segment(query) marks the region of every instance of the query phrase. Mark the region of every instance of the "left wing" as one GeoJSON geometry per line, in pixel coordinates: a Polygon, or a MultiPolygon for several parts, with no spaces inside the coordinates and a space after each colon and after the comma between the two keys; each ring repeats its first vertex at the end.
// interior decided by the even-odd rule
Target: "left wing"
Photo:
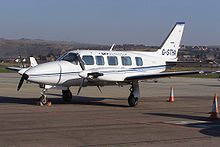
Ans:
{"type": "Polygon", "coordinates": [[[19,67],[6,67],[6,69],[14,71],[18,71],[24,68],[19,67]]]}
{"type": "MultiPolygon", "coordinates": [[[[29,56],[30,62],[30,67],[26,68],[22,67],[24,68],[20,67],[6,67],[6,69],[14,71],[19,71],[24,72],[31,67],[33,67],[37,65],[38,65],[38,64],[35,58],[31,56],[30,58],[29,56]],[[22,70],[24,71],[21,71],[22,70]]],[[[22,74],[23,74],[23,73],[22,72],[22,74]]]]}
{"type": "Polygon", "coordinates": [[[196,74],[200,74],[205,72],[203,71],[183,71],[179,72],[165,72],[154,74],[146,74],[134,76],[130,76],[125,78],[125,80],[140,80],[149,79],[158,78],[167,77],[174,76],[185,75],[196,74]]]}

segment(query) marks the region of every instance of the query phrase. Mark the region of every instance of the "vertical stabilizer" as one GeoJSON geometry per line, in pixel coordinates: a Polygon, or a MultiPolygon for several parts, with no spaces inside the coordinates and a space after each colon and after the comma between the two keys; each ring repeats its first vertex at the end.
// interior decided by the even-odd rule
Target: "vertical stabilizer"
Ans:
{"type": "Polygon", "coordinates": [[[183,34],[185,23],[186,22],[177,22],[162,44],[161,47],[156,53],[167,61],[177,61],[177,56],[178,50],[180,47],[181,39],[183,34]]]}

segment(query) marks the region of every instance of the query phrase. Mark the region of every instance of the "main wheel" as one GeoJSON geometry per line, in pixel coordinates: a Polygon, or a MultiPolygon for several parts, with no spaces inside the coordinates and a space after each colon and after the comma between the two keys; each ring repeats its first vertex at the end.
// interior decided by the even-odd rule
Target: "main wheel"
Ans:
{"type": "Polygon", "coordinates": [[[72,98],[72,94],[70,90],[62,90],[62,97],[64,102],[69,102],[67,103],[71,102],[72,98]]]}
{"type": "Polygon", "coordinates": [[[130,107],[134,107],[137,106],[138,102],[138,98],[133,96],[133,94],[130,94],[129,98],[128,96],[128,103],[130,107]]]}

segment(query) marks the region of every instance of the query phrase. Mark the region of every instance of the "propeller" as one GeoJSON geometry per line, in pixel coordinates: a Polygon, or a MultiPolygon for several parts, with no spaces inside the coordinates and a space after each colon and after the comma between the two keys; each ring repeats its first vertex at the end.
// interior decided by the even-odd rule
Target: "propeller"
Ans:
{"type": "Polygon", "coordinates": [[[84,67],[85,64],[83,60],[82,59],[78,53],[77,56],[77,57],[79,61],[79,64],[82,70],[85,70],[85,65],[84,67]]]}
{"type": "Polygon", "coordinates": [[[78,90],[77,94],[78,96],[80,92],[85,80],[85,78],[82,78],[79,89],[78,90]]]}
{"type": "Polygon", "coordinates": [[[30,77],[28,75],[24,73],[21,78],[17,87],[17,91],[19,91],[23,84],[24,80],[26,80],[30,77]]]}
{"type": "MultiPolygon", "coordinates": [[[[77,94],[78,96],[82,88],[85,81],[85,79],[88,78],[90,76],[92,76],[92,78],[97,78],[99,76],[103,76],[103,73],[95,72],[93,73],[88,73],[86,78],[85,78],[83,76],[82,78],[79,89],[78,90],[77,94]]],[[[83,60],[82,59],[78,53],[77,57],[79,62],[79,64],[83,72],[85,69],[85,64],[83,60]]],[[[97,87],[101,93],[102,93],[102,92],[99,86],[97,86],[97,87]]]]}
{"type": "MultiPolygon", "coordinates": [[[[78,90],[77,94],[78,96],[80,92],[82,87],[83,87],[83,86],[85,79],[89,79],[87,78],[91,79],[95,79],[99,77],[99,76],[103,76],[105,74],[97,72],[92,72],[94,73],[87,73],[87,77],[86,78],[82,77],[82,78],[79,89],[78,90]]],[[[100,92],[101,94],[102,92],[99,85],[97,85],[97,87],[100,92]]]]}
{"type": "Polygon", "coordinates": [[[100,86],[97,86],[97,87],[100,92],[101,94],[102,92],[100,86]]]}
{"type": "MultiPolygon", "coordinates": [[[[79,64],[83,72],[85,69],[85,65],[84,67],[85,64],[83,60],[82,59],[78,53],[77,55],[77,59],[78,57],[79,64]]],[[[78,96],[80,92],[85,80],[85,78],[82,78],[79,89],[78,90],[77,94],[78,96]]]]}

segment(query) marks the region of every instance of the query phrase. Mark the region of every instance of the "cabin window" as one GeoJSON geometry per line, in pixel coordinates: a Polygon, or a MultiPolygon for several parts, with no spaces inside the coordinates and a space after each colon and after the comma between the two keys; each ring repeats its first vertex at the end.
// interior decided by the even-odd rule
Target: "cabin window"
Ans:
{"type": "Polygon", "coordinates": [[[104,65],[105,64],[103,56],[97,56],[95,57],[96,59],[96,64],[99,65],[104,65]]]}
{"type": "Polygon", "coordinates": [[[87,65],[94,65],[94,60],[93,56],[86,55],[82,57],[82,59],[85,63],[87,65]]]}
{"type": "Polygon", "coordinates": [[[67,54],[62,57],[61,56],[61,60],[67,61],[77,65],[78,64],[78,60],[77,55],[76,53],[69,53],[67,54]]]}
{"type": "Polygon", "coordinates": [[[118,60],[116,56],[109,56],[107,57],[108,61],[108,64],[111,65],[118,65],[118,60]]]}
{"type": "Polygon", "coordinates": [[[132,65],[132,62],[130,57],[128,56],[123,56],[121,57],[122,63],[122,65],[127,66],[132,65]]]}
{"type": "Polygon", "coordinates": [[[143,62],[141,57],[135,57],[137,67],[138,66],[143,66],[143,62]]]}

